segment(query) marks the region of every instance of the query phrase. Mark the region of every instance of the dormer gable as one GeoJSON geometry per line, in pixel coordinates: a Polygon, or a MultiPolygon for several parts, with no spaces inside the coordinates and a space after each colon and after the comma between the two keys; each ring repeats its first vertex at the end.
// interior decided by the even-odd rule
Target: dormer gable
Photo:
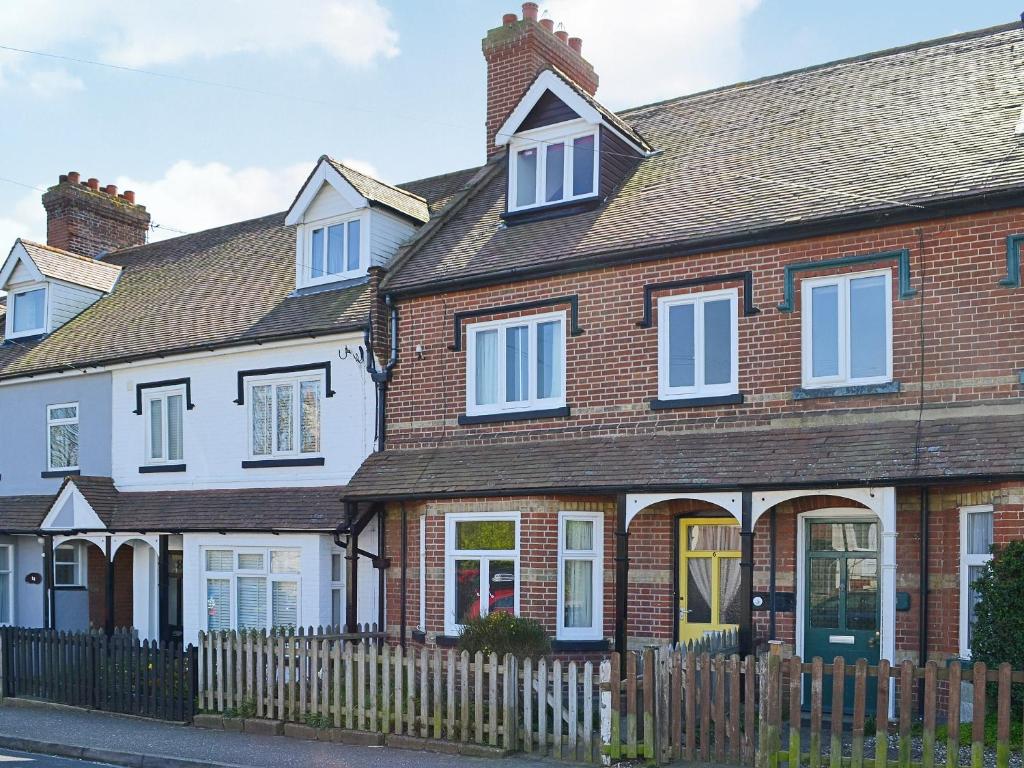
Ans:
{"type": "Polygon", "coordinates": [[[555,69],[550,67],[540,72],[496,134],[495,146],[508,146],[508,189],[506,218],[516,218],[523,214],[543,211],[562,210],[569,212],[595,204],[621,180],[624,170],[652,152],[651,146],[633,128],[597,102],[590,94],[555,69]]]}
{"type": "Polygon", "coordinates": [[[111,479],[104,477],[66,477],[40,525],[41,530],[54,531],[99,531],[107,528],[118,504],[118,493],[111,479]]]}
{"type": "Polygon", "coordinates": [[[430,217],[427,202],[422,197],[380,181],[323,155],[306,181],[286,215],[285,224],[296,226],[296,288],[301,289],[347,284],[367,277],[370,267],[386,267],[401,245],[430,217]]]}
{"type": "Polygon", "coordinates": [[[0,289],[7,292],[7,309],[4,322],[3,335],[6,340],[43,335],[56,330],[104,295],[113,291],[121,272],[121,267],[23,239],[18,239],[0,269],[0,289]]]}

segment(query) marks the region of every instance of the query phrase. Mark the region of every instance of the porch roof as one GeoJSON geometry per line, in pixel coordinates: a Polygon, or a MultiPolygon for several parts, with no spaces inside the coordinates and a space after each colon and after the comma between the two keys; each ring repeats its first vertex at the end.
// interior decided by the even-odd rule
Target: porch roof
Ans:
{"type": "Polygon", "coordinates": [[[19,496],[0,496],[0,532],[7,530],[24,530],[38,528],[55,498],[53,495],[23,495],[19,496]]]}
{"type": "Polygon", "coordinates": [[[611,437],[511,442],[487,446],[471,445],[409,450],[391,450],[369,456],[344,491],[346,500],[374,500],[518,495],[558,492],[608,493],[817,486],[882,485],[978,479],[1024,477],[1024,416],[1004,416],[927,418],[919,426],[916,420],[898,420],[898,414],[888,414],[885,421],[825,426],[691,432],[640,437],[611,437]]]}

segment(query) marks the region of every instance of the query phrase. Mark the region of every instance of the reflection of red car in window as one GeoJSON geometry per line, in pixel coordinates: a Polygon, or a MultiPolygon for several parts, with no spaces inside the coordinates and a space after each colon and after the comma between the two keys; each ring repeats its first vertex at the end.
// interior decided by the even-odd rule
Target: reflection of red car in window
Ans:
{"type": "MultiPolygon", "coordinates": [[[[488,604],[490,613],[498,611],[513,614],[515,609],[515,591],[513,574],[494,574],[491,579],[492,587],[488,604]]],[[[478,618],[480,614],[480,596],[470,604],[465,614],[467,618],[478,618]]]]}

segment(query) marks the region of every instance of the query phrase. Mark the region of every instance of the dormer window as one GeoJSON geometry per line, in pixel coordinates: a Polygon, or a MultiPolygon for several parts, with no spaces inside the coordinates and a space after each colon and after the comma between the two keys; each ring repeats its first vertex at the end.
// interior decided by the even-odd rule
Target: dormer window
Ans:
{"type": "Polygon", "coordinates": [[[518,211],[595,196],[598,186],[598,131],[589,125],[586,130],[567,132],[564,126],[524,132],[514,137],[510,143],[509,184],[509,211],[518,211]]]}
{"type": "Polygon", "coordinates": [[[45,287],[36,287],[25,290],[14,291],[9,300],[11,312],[6,335],[11,338],[16,337],[43,334],[46,329],[46,296],[47,292],[45,287]]]}
{"type": "Polygon", "coordinates": [[[368,250],[366,214],[361,213],[355,216],[313,223],[304,227],[305,243],[303,265],[304,285],[310,286],[365,275],[368,264],[368,250]]]}

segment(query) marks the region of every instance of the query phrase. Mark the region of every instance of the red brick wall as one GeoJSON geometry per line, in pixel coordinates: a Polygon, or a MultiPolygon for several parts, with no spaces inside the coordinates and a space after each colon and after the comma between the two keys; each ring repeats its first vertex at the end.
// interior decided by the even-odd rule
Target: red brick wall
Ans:
{"type": "MultiPolygon", "coordinates": [[[[116,628],[129,627],[133,626],[133,547],[125,545],[121,547],[114,556],[114,623],[116,628]]],[[[105,555],[96,545],[87,544],[87,580],[89,596],[89,620],[93,627],[102,629],[106,623],[106,564],[105,555]]]]}
{"type": "Polygon", "coordinates": [[[533,20],[522,19],[489,31],[481,44],[487,65],[486,150],[488,156],[497,151],[494,141],[497,132],[542,69],[554,65],[589,93],[594,94],[598,85],[598,78],[591,65],[557,36],[533,20]]]}
{"type": "MultiPolygon", "coordinates": [[[[541,436],[610,435],[693,428],[763,426],[780,417],[847,413],[881,408],[918,407],[922,342],[925,350],[924,399],[927,407],[1020,398],[1017,372],[1024,357],[1024,291],[999,287],[998,280],[1005,275],[1005,237],[1024,230],[1024,210],[1017,209],[827,237],[604,269],[501,286],[451,292],[399,301],[401,350],[389,396],[389,448],[526,440],[541,436]],[[798,274],[794,312],[778,311],[783,292],[783,267],[788,264],[899,249],[909,248],[914,299],[899,299],[896,262],[886,262],[893,270],[893,368],[904,390],[899,394],[794,401],[790,393],[801,384],[801,346],[800,277],[850,271],[848,267],[798,274]],[[451,351],[454,312],[578,293],[582,335],[567,338],[567,399],[571,417],[459,427],[457,417],[465,412],[465,351],[451,351]],[[747,400],[743,405],[651,411],[647,402],[657,395],[657,326],[639,329],[645,284],[748,269],[754,271],[754,302],[761,314],[739,318],[739,385],[747,400]],[[423,359],[413,353],[422,344],[423,359]]],[[[675,291],[685,293],[740,285],[731,283],[675,291]]]]}

